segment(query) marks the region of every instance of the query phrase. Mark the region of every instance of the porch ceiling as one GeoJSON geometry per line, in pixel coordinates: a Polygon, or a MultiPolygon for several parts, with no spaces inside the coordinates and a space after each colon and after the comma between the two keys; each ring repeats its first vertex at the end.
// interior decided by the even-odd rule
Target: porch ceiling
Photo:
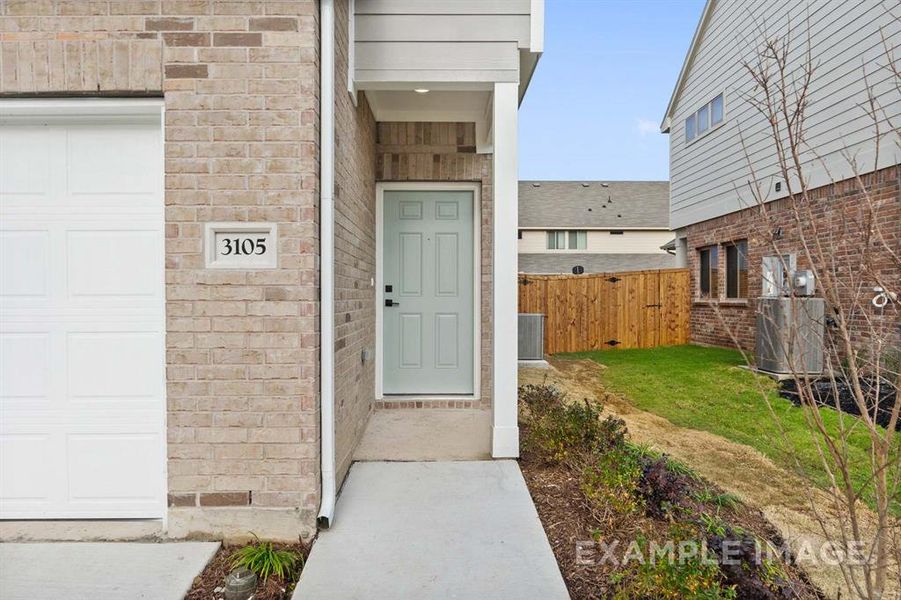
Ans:
{"type": "Polygon", "coordinates": [[[409,88],[402,90],[367,90],[365,93],[377,121],[392,122],[470,122],[476,123],[477,151],[490,153],[491,147],[492,92],[488,90],[462,90],[432,89],[429,84],[423,83],[412,87],[429,90],[425,93],[418,93],[409,88]]]}

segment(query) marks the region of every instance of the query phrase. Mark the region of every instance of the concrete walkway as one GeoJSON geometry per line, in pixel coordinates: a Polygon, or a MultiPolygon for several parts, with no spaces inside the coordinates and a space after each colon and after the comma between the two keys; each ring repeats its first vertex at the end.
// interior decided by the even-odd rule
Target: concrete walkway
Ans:
{"type": "Polygon", "coordinates": [[[354,464],[339,498],[334,527],[319,534],[294,595],[294,600],[360,599],[380,600],[456,598],[471,599],[563,600],[569,597],[557,565],[516,461],[456,462],[367,462],[354,464]]]}
{"type": "Polygon", "coordinates": [[[136,543],[93,542],[89,543],[16,543],[0,544],[0,599],[5,600],[55,600],[66,599],[119,600],[123,599],[180,600],[189,590],[194,578],[199,574],[218,549],[219,543],[186,542],[182,543],[136,543]]]}

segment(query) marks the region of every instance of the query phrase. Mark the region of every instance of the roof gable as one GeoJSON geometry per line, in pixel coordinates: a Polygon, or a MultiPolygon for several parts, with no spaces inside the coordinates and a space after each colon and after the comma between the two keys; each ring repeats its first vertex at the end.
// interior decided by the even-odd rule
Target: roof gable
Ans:
{"type": "Polygon", "coordinates": [[[665,114],[660,126],[661,133],[669,133],[671,124],[671,120],[674,109],[690,70],[696,53],[712,13],[716,0],[707,0],[684,61],[667,107],[665,114]]]}

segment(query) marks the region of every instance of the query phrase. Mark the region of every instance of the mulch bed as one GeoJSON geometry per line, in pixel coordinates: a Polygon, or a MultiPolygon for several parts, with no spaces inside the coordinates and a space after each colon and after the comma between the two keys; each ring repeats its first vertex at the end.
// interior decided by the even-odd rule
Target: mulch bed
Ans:
{"type": "MultiPolygon", "coordinates": [[[[224,579],[231,570],[231,557],[233,553],[242,547],[242,545],[229,545],[223,544],[201,574],[196,577],[190,590],[184,600],[220,600],[224,598],[224,579]]],[[[253,600],[290,600],[298,577],[300,573],[299,569],[290,582],[285,582],[275,577],[270,577],[267,581],[258,583],[253,600]]],[[[276,544],[276,548],[290,550],[303,557],[304,564],[309,552],[309,546],[299,544],[276,544]]]]}
{"type": "MultiPolygon", "coordinates": [[[[569,592],[572,600],[590,600],[613,597],[617,591],[618,566],[598,560],[588,564],[578,564],[577,559],[576,543],[597,539],[598,535],[607,543],[620,539],[620,556],[629,542],[642,535],[650,539],[666,539],[670,521],[643,516],[599,515],[581,490],[579,474],[561,464],[551,462],[526,448],[522,453],[520,466],[569,592]]],[[[729,521],[781,548],[783,541],[776,530],[757,509],[742,505],[730,511],[729,521]]],[[[823,598],[822,593],[811,583],[801,568],[786,563],[784,567],[790,579],[791,597],[808,599],[823,598]]],[[[738,599],[758,600],[759,595],[738,593],[738,599]]]]}
{"type": "MultiPolygon", "coordinates": [[[[860,416],[860,411],[848,381],[838,378],[834,381],[827,379],[818,380],[811,383],[811,390],[818,405],[835,409],[848,414],[860,416]]],[[[875,408],[875,422],[882,427],[889,427],[892,410],[895,404],[897,392],[890,382],[883,380],[878,388],[878,407],[876,407],[877,393],[876,378],[861,378],[861,385],[864,395],[873,405],[869,412],[874,415],[872,408],[875,408]]],[[[787,380],[781,384],[779,394],[789,400],[798,407],[802,402],[797,389],[797,383],[793,380],[787,380]]],[[[901,418],[895,426],[896,431],[901,431],[901,418]]]]}

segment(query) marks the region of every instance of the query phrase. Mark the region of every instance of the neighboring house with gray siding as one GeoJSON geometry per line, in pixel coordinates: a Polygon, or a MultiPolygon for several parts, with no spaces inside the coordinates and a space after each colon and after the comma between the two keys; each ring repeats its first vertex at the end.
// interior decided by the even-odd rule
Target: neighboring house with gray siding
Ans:
{"type": "Polygon", "coordinates": [[[470,422],[492,424],[474,434],[494,458],[518,456],[516,331],[517,110],[543,47],[542,0],[155,0],[144,2],[4,0],[0,3],[0,451],[0,539],[78,535],[91,538],[161,536],[308,538],[335,518],[335,500],[372,411],[399,406],[477,411],[470,422]]]}
{"type": "MultiPolygon", "coordinates": [[[[803,255],[802,235],[816,235],[818,242],[836,253],[828,259],[848,290],[871,289],[880,282],[901,280],[897,259],[875,249],[864,273],[860,254],[872,232],[856,230],[859,223],[884,223],[883,236],[896,248],[901,225],[901,145],[898,133],[901,111],[897,75],[887,67],[890,60],[897,62],[901,36],[901,10],[897,2],[825,0],[807,2],[707,0],[661,125],[670,142],[671,215],[678,264],[692,269],[692,339],[697,342],[732,346],[735,339],[747,349],[754,349],[757,298],[764,294],[764,263],[773,253],[774,239],[781,253],[803,255]],[[804,97],[803,139],[798,158],[808,192],[797,218],[788,193],[799,193],[798,174],[790,169],[789,181],[784,181],[769,120],[749,101],[765,99],[747,69],[769,64],[771,93],[778,95],[778,74],[772,59],[760,59],[762,49],[769,40],[788,44],[785,67],[792,94],[799,91],[805,68],[812,65],[812,75],[804,97]],[[868,112],[871,97],[876,107],[877,124],[868,112]],[[759,197],[752,191],[751,182],[759,186],[759,197]]],[[[799,262],[798,269],[812,268],[799,262]]]]}
{"type": "Polygon", "coordinates": [[[669,184],[665,181],[521,181],[519,185],[519,273],[544,274],[572,273],[574,268],[580,266],[588,273],[670,268],[674,266],[674,256],[661,248],[673,238],[669,226],[669,184]]]}

